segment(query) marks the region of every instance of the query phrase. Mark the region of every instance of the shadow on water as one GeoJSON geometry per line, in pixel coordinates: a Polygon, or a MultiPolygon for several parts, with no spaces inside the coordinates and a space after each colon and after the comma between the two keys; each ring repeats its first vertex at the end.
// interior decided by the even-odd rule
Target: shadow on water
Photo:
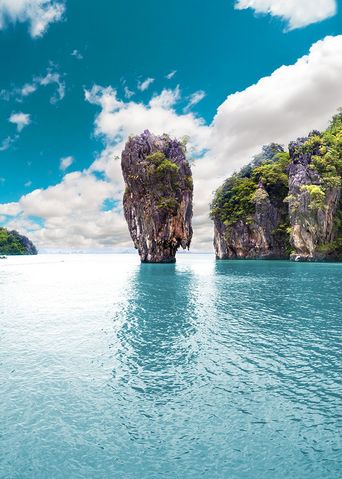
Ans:
{"type": "Polygon", "coordinates": [[[192,289],[193,276],[191,270],[181,270],[174,264],[141,264],[138,270],[132,277],[127,293],[126,303],[122,309],[115,314],[114,322],[119,322],[120,326],[116,333],[116,366],[113,370],[113,380],[118,382],[127,392],[127,387],[145,398],[160,399],[191,384],[191,365],[197,356],[192,346],[192,338],[196,331],[195,318],[195,305],[193,300],[192,289]]]}

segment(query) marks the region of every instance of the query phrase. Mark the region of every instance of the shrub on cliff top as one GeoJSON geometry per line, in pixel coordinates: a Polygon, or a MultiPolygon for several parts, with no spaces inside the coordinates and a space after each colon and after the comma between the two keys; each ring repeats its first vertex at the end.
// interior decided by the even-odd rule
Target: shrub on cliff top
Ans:
{"type": "Polygon", "coordinates": [[[304,143],[299,148],[299,154],[307,153],[307,154],[311,155],[311,160],[310,167],[318,172],[322,180],[322,186],[324,190],[328,189],[330,187],[336,187],[341,186],[342,164],[342,110],[338,114],[333,117],[327,130],[321,133],[319,132],[315,132],[311,133],[304,143]]]}
{"type": "Polygon", "coordinates": [[[267,193],[272,200],[281,204],[287,193],[288,187],[288,177],[286,172],[286,168],[289,162],[289,156],[280,145],[272,143],[273,144],[264,146],[260,154],[255,156],[251,163],[246,166],[226,180],[222,186],[216,192],[210,210],[210,215],[212,219],[216,218],[222,221],[227,226],[232,225],[240,219],[248,223],[255,211],[255,202],[258,197],[257,192],[259,183],[262,183],[267,193]]]}

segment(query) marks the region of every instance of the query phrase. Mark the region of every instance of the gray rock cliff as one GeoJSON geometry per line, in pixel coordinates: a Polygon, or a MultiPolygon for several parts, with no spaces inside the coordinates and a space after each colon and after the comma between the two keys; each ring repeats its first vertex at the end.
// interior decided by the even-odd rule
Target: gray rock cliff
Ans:
{"type": "Polygon", "coordinates": [[[185,155],[185,147],[181,142],[166,135],[156,136],[146,130],[140,135],[132,137],[128,140],[122,153],[122,170],[126,186],[123,201],[124,213],[132,240],[139,253],[142,262],[160,263],[174,262],[178,247],[189,248],[192,236],[192,208],[193,186],[191,169],[185,155]]]}
{"type": "Polygon", "coordinates": [[[289,194],[288,198],[291,229],[290,241],[293,248],[291,259],[298,261],[311,261],[317,259],[327,259],[332,252],[324,249],[324,245],[331,244],[336,238],[335,217],[339,206],[341,195],[341,189],[339,185],[326,185],[322,174],[318,172],[313,163],[313,158],[317,159],[322,156],[322,146],[319,132],[314,132],[307,138],[300,138],[290,143],[289,150],[291,162],[288,169],[289,177],[289,194]],[[304,147],[309,144],[310,148],[304,147]]]}

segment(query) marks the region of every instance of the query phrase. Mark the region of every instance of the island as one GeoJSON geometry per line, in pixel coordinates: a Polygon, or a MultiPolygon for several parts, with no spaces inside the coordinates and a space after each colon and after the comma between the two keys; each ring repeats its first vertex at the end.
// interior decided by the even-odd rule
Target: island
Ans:
{"type": "Polygon", "coordinates": [[[126,187],[123,200],[124,215],[135,247],[138,251],[142,262],[155,263],[174,263],[178,247],[189,248],[192,237],[192,213],[193,183],[190,165],[186,158],[186,149],[185,142],[174,139],[165,134],[158,137],[146,130],[140,135],[129,137],[122,154],[121,166],[126,187]]]}
{"type": "Polygon", "coordinates": [[[313,131],[306,137],[302,137],[290,143],[287,152],[281,145],[273,143],[263,147],[262,152],[258,155],[246,166],[228,178],[216,191],[209,213],[214,223],[214,246],[217,259],[289,259],[297,261],[342,260],[342,203],[341,199],[342,169],[342,111],[333,117],[327,130],[322,132],[313,131]]]}
{"type": "Polygon", "coordinates": [[[33,243],[25,236],[20,234],[14,230],[10,231],[6,228],[0,227],[0,256],[17,255],[35,255],[38,253],[37,249],[33,243]]]}

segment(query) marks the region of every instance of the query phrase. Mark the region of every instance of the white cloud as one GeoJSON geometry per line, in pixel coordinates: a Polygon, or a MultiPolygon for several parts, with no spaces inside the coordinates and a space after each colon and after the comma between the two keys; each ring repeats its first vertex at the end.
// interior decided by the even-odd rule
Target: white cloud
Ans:
{"type": "Polygon", "coordinates": [[[206,95],[204,91],[202,90],[198,90],[200,91],[194,92],[191,96],[190,94],[189,100],[187,105],[184,109],[185,112],[189,111],[192,107],[193,106],[200,102],[205,96],[206,95]]]}
{"type": "Polygon", "coordinates": [[[155,81],[154,78],[148,77],[150,78],[148,78],[141,82],[138,82],[138,88],[140,91],[144,91],[148,89],[151,84],[155,81]]]}
{"type": "Polygon", "coordinates": [[[211,249],[213,228],[208,216],[212,193],[228,175],[250,161],[251,157],[258,152],[262,145],[274,141],[285,144],[315,128],[323,129],[342,102],[342,36],[328,37],[312,46],[308,55],[301,58],[293,65],[283,66],[245,90],[231,95],[221,104],[211,125],[206,125],[204,121],[191,113],[178,114],[176,108],[180,99],[180,89],[164,90],[157,96],[153,96],[147,104],[120,100],[115,89],[96,85],[84,92],[86,100],[100,108],[95,120],[95,133],[105,140],[105,148],[88,170],[72,173],[64,177],[61,183],[45,190],[37,190],[21,198],[18,203],[0,206],[0,215],[8,215],[12,211],[13,220],[18,225],[32,215],[44,218],[44,227],[33,232],[33,238],[40,247],[66,247],[131,246],[127,228],[124,222],[121,210],[123,186],[119,157],[129,134],[137,134],[148,128],[156,134],[168,133],[175,137],[189,136],[190,140],[188,147],[189,154],[198,157],[201,150],[206,149],[205,155],[195,160],[193,168],[194,182],[194,229],[193,248],[211,249]],[[104,211],[103,204],[107,199],[118,202],[110,211],[104,211]]]}
{"type": "Polygon", "coordinates": [[[21,112],[17,112],[19,113],[12,113],[10,117],[9,116],[9,121],[17,126],[17,132],[21,132],[24,127],[28,126],[31,122],[30,118],[30,114],[28,114],[21,112]]]}
{"type": "Polygon", "coordinates": [[[173,78],[176,74],[177,72],[178,71],[174,70],[172,71],[168,74],[164,77],[169,80],[173,78]]]}
{"type": "Polygon", "coordinates": [[[13,137],[7,136],[9,137],[4,138],[0,144],[0,152],[8,150],[14,142],[18,139],[18,135],[16,135],[13,137]]]}
{"type": "Polygon", "coordinates": [[[51,104],[55,104],[59,101],[63,99],[65,95],[65,84],[61,77],[60,73],[52,70],[48,70],[47,74],[44,76],[35,78],[36,83],[42,86],[47,86],[52,84],[56,84],[56,89],[55,93],[51,96],[50,101],[51,104]]]}
{"type": "Polygon", "coordinates": [[[50,24],[61,20],[65,9],[64,4],[55,0],[0,0],[0,29],[6,28],[8,22],[16,23],[17,22],[28,22],[30,26],[29,30],[32,37],[41,37],[47,30],[50,24]]]}
{"type": "Polygon", "coordinates": [[[83,55],[76,49],[74,49],[71,53],[70,55],[77,59],[77,60],[81,60],[83,59],[83,55]]]}
{"type": "Polygon", "coordinates": [[[15,202],[10,202],[12,203],[0,204],[0,213],[1,215],[14,216],[18,215],[21,211],[21,209],[19,205],[19,203],[15,202]]]}
{"type": "Polygon", "coordinates": [[[337,10],[336,0],[237,0],[235,4],[235,8],[240,10],[250,8],[259,14],[269,14],[273,16],[279,17],[288,23],[288,29],[291,30],[309,25],[326,19],[336,14],[337,10]]]}
{"type": "Polygon", "coordinates": [[[180,89],[178,85],[174,90],[170,89],[165,89],[158,95],[152,96],[154,97],[150,100],[149,105],[151,108],[159,107],[161,108],[168,109],[174,106],[180,98],[180,89]]]}
{"type": "Polygon", "coordinates": [[[37,85],[28,83],[27,83],[22,87],[20,92],[23,97],[25,97],[35,92],[37,88],[37,85]]]}
{"type": "Polygon", "coordinates": [[[47,69],[46,74],[39,76],[35,76],[30,83],[26,83],[21,87],[15,87],[11,90],[6,90],[4,89],[0,91],[0,98],[8,102],[11,98],[15,98],[17,102],[22,102],[24,98],[36,92],[40,86],[46,87],[50,85],[55,85],[55,90],[50,98],[50,103],[54,104],[63,99],[65,95],[65,83],[63,79],[61,74],[55,69],[55,66],[52,66],[47,69]]]}
{"type": "Polygon", "coordinates": [[[61,158],[60,163],[60,168],[63,172],[64,171],[71,166],[71,164],[74,162],[74,158],[72,156],[69,156],[61,158]]]}
{"type": "Polygon", "coordinates": [[[104,201],[113,196],[113,185],[108,181],[98,180],[95,176],[86,171],[72,173],[65,175],[61,183],[43,190],[39,189],[21,197],[20,202],[0,205],[0,215],[9,215],[13,217],[6,223],[7,227],[16,228],[22,231],[30,232],[30,238],[41,247],[91,248],[102,246],[128,246],[127,237],[127,228],[122,216],[121,212],[113,210],[105,211],[102,208],[104,201]],[[38,228],[34,222],[27,223],[30,216],[43,218],[44,226],[38,228]]]}
{"type": "Polygon", "coordinates": [[[125,98],[130,99],[135,94],[134,91],[130,90],[126,85],[124,88],[124,94],[125,98]]]}
{"type": "Polygon", "coordinates": [[[211,147],[217,156],[216,167],[224,172],[224,166],[229,158],[230,169],[240,167],[261,145],[274,141],[286,144],[292,139],[305,134],[312,129],[320,129],[325,128],[330,117],[342,103],[342,35],[334,37],[327,37],[323,40],[316,42],[311,48],[309,54],[302,57],[295,64],[278,68],[269,76],[261,79],[255,84],[243,91],[228,96],[226,100],[220,105],[213,123],[213,134],[211,138],[211,147]]]}

